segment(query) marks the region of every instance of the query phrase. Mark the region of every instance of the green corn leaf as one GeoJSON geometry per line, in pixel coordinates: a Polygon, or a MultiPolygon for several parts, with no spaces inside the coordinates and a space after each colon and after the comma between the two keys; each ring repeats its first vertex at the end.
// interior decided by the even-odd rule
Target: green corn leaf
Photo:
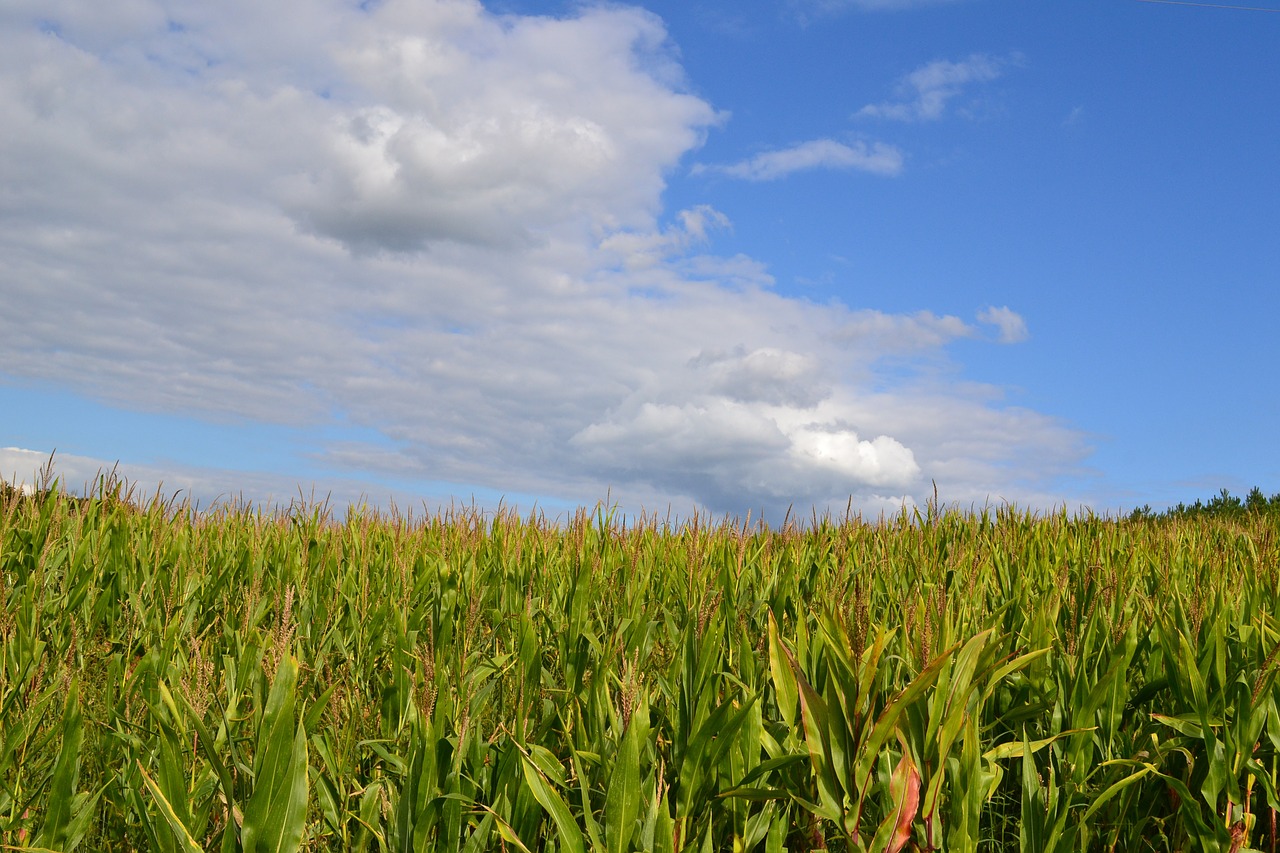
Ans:
{"type": "Polygon", "coordinates": [[[255,765],[254,787],[245,809],[242,834],[245,853],[293,853],[299,849],[304,834],[307,805],[307,742],[302,722],[295,723],[295,698],[298,669],[296,661],[287,654],[280,663],[268,700],[259,737],[255,765]]]}
{"type": "MultiPolygon", "coordinates": [[[[604,810],[605,836],[605,849],[610,853],[624,853],[630,848],[630,840],[639,816],[641,798],[639,726],[639,720],[633,716],[619,745],[608,784],[604,810]]],[[[647,706],[642,712],[647,716],[648,712],[647,706]]]]}
{"type": "Polygon", "coordinates": [[[186,774],[182,762],[182,748],[179,744],[174,730],[158,716],[155,721],[159,729],[160,751],[160,760],[158,785],[168,806],[182,825],[190,826],[192,822],[186,774]]]}
{"type": "Polygon", "coordinates": [[[864,659],[861,663],[862,670],[857,692],[858,700],[857,707],[861,709],[869,705],[876,678],[879,674],[880,661],[883,656],[888,643],[896,633],[896,629],[880,627],[876,633],[876,638],[871,648],[864,653],[864,659]]]}
{"type": "Polygon", "coordinates": [[[674,842],[675,822],[671,815],[669,799],[664,787],[660,770],[654,774],[651,782],[646,782],[646,788],[654,791],[652,797],[648,798],[648,807],[641,838],[643,849],[660,853],[675,853],[674,842]],[[657,790],[662,790],[660,797],[657,790]]]}
{"type": "Polygon", "coordinates": [[[1097,727],[1067,730],[1050,737],[1036,740],[1025,740],[1024,732],[1024,740],[1012,741],[1002,744],[990,749],[983,753],[984,760],[991,762],[1001,761],[1016,757],[1022,757],[1029,753],[1038,752],[1045,747],[1062,739],[1079,733],[1095,731],[1097,727]]]}
{"type": "Polygon", "coordinates": [[[724,758],[734,746],[739,731],[743,726],[758,696],[754,696],[746,703],[738,707],[731,700],[727,700],[715,709],[690,740],[680,771],[680,795],[677,801],[677,818],[691,817],[696,802],[701,793],[706,781],[712,777],[724,758]]]}
{"type": "Polygon", "coordinates": [[[1205,802],[1212,811],[1218,811],[1220,795],[1231,780],[1229,778],[1228,760],[1223,742],[1213,735],[1211,728],[1205,727],[1205,754],[1201,759],[1207,761],[1208,768],[1201,786],[1201,792],[1205,802]]]}
{"type": "MultiPolygon", "coordinates": [[[[968,640],[956,658],[944,696],[943,687],[940,683],[934,697],[933,711],[942,713],[930,713],[928,734],[935,734],[936,751],[932,754],[940,767],[950,754],[968,713],[969,699],[973,691],[972,679],[981,654],[995,629],[989,629],[968,640]]],[[[944,772],[935,772],[930,783],[924,800],[924,812],[928,821],[935,813],[945,777],[944,772]]]]}
{"type": "Polygon", "coordinates": [[[308,733],[314,733],[317,729],[320,721],[338,685],[331,683],[308,707],[304,717],[304,726],[308,733]]]}
{"type": "Polygon", "coordinates": [[[1020,748],[1022,756],[1021,795],[1021,807],[1019,825],[1020,846],[1022,850],[1034,851],[1046,849],[1046,817],[1045,798],[1041,780],[1036,770],[1033,754],[1034,750],[1031,742],[1027,738],[1024,729],[1022,741],[1011,744],[1020,748]]]}
{"type": "Polygon", "coordinates": [[[1082,822],[1087,822],[1104,805],[1131,785],[1136,784],[1156,769],[1149,765],[1145,765],[1129,775],[1112,784],[1095,798],[1086,810],[1081,818],[1082,822]]]}
{"type": "Polygon", "coordinates": [[[1150,715],[1152,719],[1188,737],[1198,739],[1202,738],[1204,728],[1201,724],[1201,718],[1199,714],[1181,715],[1174,716],[1154,713],[1150,715]]]}
{"type": "Polygon", "coordinates": [[[859,754],[853,770],[852,780],[860,800],[863,796],[881,749],[896,732],[898,719],[908,707],[926,693],[933,684],[939,673],[960,645],[956,644],[938,656],[889,702],[876,720],[867,738],[859,747],[859,754]]]}
{"type": "Polygon", "coordinates": [[[524,853],[532,853],[518,836],[512,827],[490,807],[477,801],[476,806],[488,813],[504,842],[513,846],[524,853]]]}
{"type": "Polygon", "coordinates": [[[489,837],[495,825],[496,814],[490,810],[484,817],[481,822],[472,832],[468,838],[466,843],[462,848],[461,853],[483,853],[491,848],[489,844],[489,837]]]}
{"type": "Polygon", "coordinates": [[[186,826],[170,802],[165,796],[160,787],[146,772],[139,760],[137,766],[146,787],[151,794],[164,818],[169,825],[175,837],[180,850],[184,853],[203,853],[203,849],[190,834],[186,826]]]}
{"type": "Polygon", "coordinates": [[[525,781],[537,802],[552,818],[557,830],[558,846],[569,853],[585,853],[585,840],[566,803],[529,757],[522,753],[522,765],[525,781]]]}
{"type": "MultiPolygon", "coordinates": [[[[583,772],[582,762],[578,759],[585,759],[588,753],[575,751],[570,757],[570,761],[573,772],[578,781],[582,807],[581,816],[586,829],[587,840],[592,851],[600,851],[604,849],[600,827],[591,804],[590,777],[588,773],[583,772]]],[[[597,762],[598,757],[594,757],[597,762]]]]}
{"type": "MultiPolygon", "coordinates": [[[[175,728],[180,726],[182,717],[179,713],[177,705],[171,692],[163,681],[157,685],[158,692],[161,700],[161,705],[169,715],[166,722],[175,728]]],[[[162,721],[166,718],[161,717],[162,721]]]]}
{"type": "Polygon", "coordinates": [[[1206,723],[1210,712],[1210,706],[1204,681],[1196,656],[1185,635],[1180,634],[1178,638],[1182,668],[1182,674],[1188,679],[1192,692],[1195,711],[1203,717],[1202,721],[1206,723]]]}
{"type": "Polygon", "coordinates": [[[825,703],[800,672],[799,663],[785,646],[781,646],[798,685],[805,739],[820,795],[821,805],[815,807],[816,813],[837,823],[842,819],[845,790],[841,780],[850,778],[849,768],[833,768],[829,746],[829,714],[825,703]]]}
{"type": "MultiPolygon", "coordinates": [[[[384,780],[375,780],[365,787],[364,791],[360,794],[357,820],[360,826],[353,849],[363,851],[368,850],[371,839],[376,842],[380,850],[386,850],[387,846],[378,817],[381,790],[384,780]]],[[[456,850],[457,833],[450,833],[447,837],[456,850]]]]}
{"type": "Polygon", "coordinates": [[[737,787],[721,795],[724,796],[737,796],[736,791],[749,787],[758,780],[777,770],[785,768],[795,763],[805,761],[809,756],[803,753],[795,753],[780,756],[763,761],[755,767],[739,781],[737,787]]]}
{"type": "MultiPolygon", "coordinates": [[[[196,731],[199,748],[209,762],[219,783],[221,792],[229,811],[240,808],[233,777],[232,777],[217,751],[215,738],[199,716],[186,700],[182,698],[183,706],[186,710],[186,719],[196,731]]],[[[228,843],[234,844],[235,820],[228,820],[223,841],[224,845],[228,843]]]]}
{"type": "Polygon", "coordinates": [[[760,810],[751,815],[746,822],[744,831],[741,841],[741,850],[754,850],[761,842],[765,841],[776,818],[776,803],[770,803],[760,810]]]}
{"type": "Polygon", "coordinates": [[[782,647],[776,622],[771,610],[768,616],[769,663],[778,708],[784,722],[789,728],[794,727],[798,697],[798,688],[794,674],[782,647]]]}
{"type": "Polygon", "coordinates": [[[34,840],[35,847],[41,846],[62,850],[67,847],[72,823],[74,799],[79,776],[83,730],[79,698],[78,682],[73,681],[67,695],[62,722],[62,743],[54,769],[44,824],[34,840]]]}
{"type": "Polygon", "coordinates": [[[62,853],[70,853],[78,848],[80,844],[99,819],[98,805],[103,793],[112,786],[115,780],[108,780],[104,785],[94,792],[81,792],[76,794],[73,801],[72,814],[72,819],[68,827],[66,844],[62,853]]]}
{"type": "MultiPolygon", "coordinates": [[[[782,788],[766,788],[738,786],[730,790],[720,793],[718,798],[733,798],[759,802],[768,802],[787,799],[789,795],[788,791],[782,788]]],[[[802,760],[807,756],[799,756],[802,760]]]]}
{"type": "Polygon", "coordinates": [[[790,829],[791,822],[785,812],[770,823],[765,843],[765,853],[783,853],[787,835],[790,829]]]}
{"type": "Polygon", "coordinates": [[[1008,676],[1029,666],[1036,661],[1049,655],[1053,650],[1051,646],[1046,647],[1029,652],[1006,662],[995,669],[992,673],[983,692],[982,700],[984,704],[996,690],[1001,680],[1008,676]]]}

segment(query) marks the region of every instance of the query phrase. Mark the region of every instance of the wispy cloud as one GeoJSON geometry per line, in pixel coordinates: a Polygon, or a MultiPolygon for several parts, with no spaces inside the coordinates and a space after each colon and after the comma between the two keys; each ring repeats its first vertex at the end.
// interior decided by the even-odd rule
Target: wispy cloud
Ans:
{"type": "Polygon", "coordinates": [[[823,168],[827,169],[854,170],[890,176],[900,173],[903,165],[903,155],[896,147],[881,142],[844,144],[830,139],[820,139],[800,143],[788,148],[764,152],[751,158],[727,165],[699,165],[694,167],[694,173],[710,171],[753,181],[767,181],[780,179],[795,172],[823,168]]]}
{"type": "Polygon", "coordinates": [[[855,115],[902,121],[933,121],[943,117],[949,104],[973,84],[992,81],[999,77],[1010,60],[979,54],[974,54],[961,61],[935,60],[909,73],[898,82],[895,88],[898,99],[864,106],[855,115]]]}
{"type": "Polygon", "coordinates": [[[998,333],[998,342],[1005,344],[1018,343],[1028,339],[1029,335],[1025,321],[1021,316],[1006,306],[996,307],[992,306],[985,309],[976,316],[979,322],[997,327],[998,333]]]}

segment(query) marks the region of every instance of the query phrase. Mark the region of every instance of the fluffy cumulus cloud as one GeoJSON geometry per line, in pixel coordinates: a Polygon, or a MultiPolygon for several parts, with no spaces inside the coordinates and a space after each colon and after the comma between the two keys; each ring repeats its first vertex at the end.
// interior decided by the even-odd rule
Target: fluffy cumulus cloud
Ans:
{"type": "MultiPolygon", "coordinates": [[[[256,4],[134,0],[106,14],[90,3],[11,3],[0,16],[0,258],[0,362],[6,377],[63,387],[121,407],[217,419],[313,427],[340,419],[379,438],[326,443],[314,450],[322,463],[360,477],[458,483],[570,501],[593,501],[609,490],[628,506],[698,506],[717,511],[816,505],[889,506],[925,493],[932,479],[956,499],[1054,499],[1053,478],[1076,467],[1085,452],[1078,434],[1051,419],[1004,404],[991,387],[947,384],[943,349],[955,339],[980,337],[973,323],[995,324],[1003,341],[1026,336],[1017,314],[995,307],[970,320],[932,314],[894,315],[784,297],[757,258],[714,255],[714,234],[732,223],[712,207],[663,211],[664,180],[722,119],[713,106],[688,92],[660,21],[642,9],[591,6],[564,18],[502,16],[468,0],[256,4]]],[[[729,167],[757,180],[816,166],[895,172],[901,156],[888,148],[823,140],[729,167]]],[[[253,475],[127,466],[152,478],[222,491],[288,490],[253,475]]],[[[70,459],[77,476],[90,478],[93,460],[70,459]]],[[[35,459],[10,450],[5,465],[35,459]]]]}
{"type": "Polygon", "coordinates": [[[286,209],[320,235],[336,238],[353,249],[420,249],[440,240],[487,247],[527,245],[568,223],[610,229],[645,225],[655,212],[663,183],[659,166],[672,163],[695,144],[716,115],[704,101],[672,90],[661,78],[675,76],[662,53],[665,36],[660,20],[638,9],[596,10],[570,20],[496,18],[474,3],[393,4],[359,27],[351,44],[337,51],[337,66],[360,88],[364,103],[351,104],[330,119],[323,133],[322,164],[288,181],[286,209]]]}
{"type": "Polygon", "coordinates": [[[992,81],[999,77],[1010,60],[974,54],[961,61],[935,60],[909,73],[896,84],[898,99],[865,106],[858,111],[859,116],[905,121],[934,121],[943,117],[949,104],[964,93],[966,86],[992,81]]]}

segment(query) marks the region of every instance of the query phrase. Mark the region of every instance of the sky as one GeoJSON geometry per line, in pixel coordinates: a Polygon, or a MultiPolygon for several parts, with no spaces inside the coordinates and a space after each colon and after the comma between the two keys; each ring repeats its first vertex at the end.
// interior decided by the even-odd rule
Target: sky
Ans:
{"type": "Polygon", "coordinates": [[[1280,297],[1280,3],[1259,0],[1246,8],[1139,0],[656,0],[605,4],[534,0],[289,0],[261,2],[8,0],[0,19],[0,474],[27,483],[54,451],[54,471],[74,490],[114,467],[139,489],[211,504],[230,499],[284,505],[297,496],[432,510],[453,501],[558,514],[605,499],[625,512],[808,517],[814,511],[889,513],[939,497],[943,504],[1114,512],[1249,491],[1280,492],[1280,384],[1274,340],[1280,297]]]}

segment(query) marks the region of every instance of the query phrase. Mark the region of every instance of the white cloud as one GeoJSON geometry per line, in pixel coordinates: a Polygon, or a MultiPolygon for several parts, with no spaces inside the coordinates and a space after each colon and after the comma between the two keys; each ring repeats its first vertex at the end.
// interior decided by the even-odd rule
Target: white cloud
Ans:
{"type": "MultiPolygon", "coordinates": [[[[55,481],[61,489],[77,494],[84,494],[94,490],[102,478],[117,477],[128,483],[136,500],[144,501],[160,493],[166,497],[196,491],[207,498],[221,494],[225,500],[243,488],[256,493],[270,479],[251,472],[201,471],[197,468],[132,464],[62,452],[6,447],[0,449],[0,480],[17,485],[28,494],[55,481]]],[[[297,496],[296,483],[277,482],[272,495],[287,504],[291,496],[297,496]]]]}
{"type": "Polygon", "coordinates": [[[807,422],[796,417],[796,411],[786,406],[709,396],[698,401],[666,404],[647,402],[625,406],[601,422],[592,424],[571,439],[571,444],[606,472],[636,478],[662,492],[693,494],[714,508],[742,507],[743,500],[776,513],[792,502],[804,506],[826,506],[854,492],[911,488],[921,471],[911,450],[885,434],[866,441],[847,425],[827,420],[807,422]]]}
{"type": "MultiPolygon", "coordinates": [[[[326,502],[335,509],[364,504],[386,508],[393,503],[405,512],[419,512],[425,499],[432,509],[469,496],[439,489],[440,484],[425,484],[416,490],[372,485],[357,477],[326,476],[323,482],[252,470],[217,469],[174,462],[144,463],[99,458],[56,451],[8,447],[0,449],[0,480],[17,486],[22,492],[30,495],[46,484],[45,473],[56,480],[59,488],[76,496],[99,492],[104,480],[119,483],[130,498],[143,504],[157,497],[166,502],[177,500],[203,509],[243,501],[267,509],[286,507],[297,500],[309,504],[326,502]]],[[[495,508],[501,497],[488,495],[477,504],[488,509],[495,508]]],[[[555,511],[569,508],[565,505],[543,500],[542,507],[554,515],[555,511]]],[[[522,506],[531,509],[531,500],[522,506]]]]}
{"type": "Polygon", "coordinates": [[[805,142],[783,149],[765,152],[734,164],[707,166],[700,164],[693,169],[695,173],[713,171],[752,181],[766,181],[779,179],[795,172],[818,168],[837,169],[851,169],[882,175],[895,175],[901,172],[904,158],[898,149],[888,144],[858,142],[848,145],[829,139],[819,139],[805,142]]]}
{"type": "Polygon", "coordinates": [[[17,486],[26,494],[33,493],[39,486],[48,485],[48,478],[54,476],[50,464],[52,455],[15,447],[2,447],[0,451],[0,481],[17,486]]]}
{"type": "Polygon", "coordinates": [[[792,454],[806,463],[812,470],[805,473],[810,476],[831,470],[876,487],[907,488],[921,471],[912,452],[895,439],[881,435],[869,441],[860,439],[856,432],[835,428],[823,428],[819,426],[797,430],[792,436],[792,454]]]}
{"type": "Polygon", "coordinates": [[[957,339],[976,337],[976,330],[962,319],[952,315],[938,316],[928,311],[895,315],[867,309],[849,313],[835,332],[836,337],[850,344],[855,344],[870,351],[896,354],[936,350],[957,339]]]}
{"type": "Polygon", "coordinates": [[[727,216],[711,207],[704,205],[678,212],[676,222],[656,232],[645,232],[623,231],[610,234],[601,241],[600,248],[618,254],[625,265],[632,268],[647,267],[666,261],[675,253],[680,253],[692,247],[706,242],[711,231],[730,228],[731,224],[727,216]]]}
{"type": "MultiPolygon", "coordinates": [[[[366,13],[347,4],[135,3],[107,25],[78,3],[10,7],[0,31],[0,217],[1,363],[7,376],[51,384],[132,410],[308,427],[341,420],[379,435],[379,442],[328,442],[315,451],[321,463],[351,473],[343,495],[362,477],[451,483],[579,501],[612,493],[627,504],[739,511],[750,505],[883,505],[924,491],[932,477],[951,495],[1043,496],[1086,452],[1077,433],[1048,418],[1004,407],[990,387],[934,387],[910,370],[916,359],[936,365],[949,341],[977,336],[969,320],[926,313],[898,316],[782,296],[759,259],[710,255],[707,244],[729,219],[707,206],[663,216],[664,179],[721,118],[709,104],[685,92],[658,19],[634,8],[594,7],[565,19],[492,15],[476,2],[389,0],[366,13]]],[[[816,166],[896,171],[902,159],[892,148],[820,140],[742,163],[743,176],[761,179],[816,166]]],[[[211,471],[145,460],[121,460],[124,471],[178,488],[292,497],[279,475],[211,471]]],[[[59,456],[72,479],[93,477],[98,461],[59,456]]]]}
{"type": "Polygon", "coordinates": [[[895,88],[900,100],[865,105],[856,115],[904,121],[929,121],[941,119],[949,103],[962,94],[969,84],[988,82],[998,78],[1009,61],[980,54],[975,54],[959,62],[944,60],[933,61],[911,72],[899,81],[895,88]]]}
{"type": "Polygon", "coordinates": [[[638,9],[586,10],[576,19],[496,18],[474,3],[393,4],[381,20],[359,28],[353,44],[339,52],[339,63],[376,102],[343,109],[327,126],[321,162],[286,186],[286,207],[311,229],[358,249],[421,249],[441,240],[496,247],[544,240],[546,230],[571,226],[600,229],[646,225],[657,210],[663,182],[654,164],[670,164],[700,141],[702,131],[718,119],[706,102],[674,91],[653,75],[637,71],[638,61],[659,62],[665,36],[659,19],[638,9]]]}
{"type": "Polygon", "coordinates": [[[996,307],[992,306],[985,309],[977,315],[977,319],[982,323],[996,326],[999,333],[998,339],[1000,343],[1008,344],[1021,342],[1027,340],[1029,335],[1025,321],[1021,316],[1006,306],[996,307]]]}

